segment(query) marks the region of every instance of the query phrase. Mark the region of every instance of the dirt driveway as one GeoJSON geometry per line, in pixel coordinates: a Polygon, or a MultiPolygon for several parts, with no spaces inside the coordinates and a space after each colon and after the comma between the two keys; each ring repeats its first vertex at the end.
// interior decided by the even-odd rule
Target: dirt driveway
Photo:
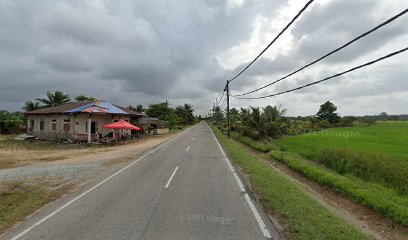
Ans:
{"type": "Polygon", "coordinates": [[[146,136],[124,144],[120,144],[112,146],[96,145],[97,146],[52,144],[45,142],[34,142],[30,143],[10,142],[0,145],[0,182],[19,181],[28,181],[37,182],[46,179],[55,183],[76,183],[91,179],[103,172],[107,171],[112,167],[128,161],[157,146],[174,136],[178,132],[171,132],[167,134],[161,135],[146,136]]]}

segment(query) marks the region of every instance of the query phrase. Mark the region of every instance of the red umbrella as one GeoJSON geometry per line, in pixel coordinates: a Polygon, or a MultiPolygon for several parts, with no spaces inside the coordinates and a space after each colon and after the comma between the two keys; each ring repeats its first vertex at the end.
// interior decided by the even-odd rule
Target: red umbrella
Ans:
{"type": "Polygon", "coordinates": [[[127,129],[140,131],[140,128],[133,125],[127,122],[122,119],[117,122],[112,123],[108,124],[102,126],[102,128],[117,129],[127,129]]]}

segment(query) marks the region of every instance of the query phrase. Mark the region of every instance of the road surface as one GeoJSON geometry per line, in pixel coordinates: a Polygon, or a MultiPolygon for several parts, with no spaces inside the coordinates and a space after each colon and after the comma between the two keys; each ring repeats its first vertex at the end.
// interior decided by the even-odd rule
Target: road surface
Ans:
{"type": "Polygon", "coordinates": [[[44,208],[32,217],[5,235],[2,239],[36,240],[40,239],[59,240],[68,239],[72,240],[111,239],[144,239],[148,240],[169,239],[263,239],[277,236],[272,225],[246,192],[238,176],[230,165],[209,127],[206,123],[200,123],[177,136],[141,158],[135,160],[120,170],[79,192],[64,198],[44,208]]]}

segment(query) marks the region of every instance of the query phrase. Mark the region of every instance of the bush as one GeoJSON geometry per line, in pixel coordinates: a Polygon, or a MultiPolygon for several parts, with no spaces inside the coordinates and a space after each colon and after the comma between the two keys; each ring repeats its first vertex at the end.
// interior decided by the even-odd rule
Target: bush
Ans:
{"type": "Polygon", "coordinates": [[[254,140],[249,137],[237,135],[237,134],[232,133],[232,137],[242,143],[250,147],[255,150],[265,153],[267,153],[274,149],[273,145],[269,144],[265,144],[254,140]]]}
{"type": "Polygon", "coordinates": [[[325,149],[314,150],[303,152],[302,155],[308,159],[315,161],[341,174],[351,174],[368,181],[376,182],[395,189],[396,190],[401,193],[408,193],[408,163],[402,160],[392,160],[379,154],[362,153],[347,149],[343,149],[323,148],[325,149]]]}
{"type": "Polygon", "coordinates": [[[365,181],[356,177],[348,175],[343,176],[333,171],[303,159],[299,155],[285,152],[274,151],[270,154],[270,158],[280,161],[292,169],[301,173],[308,178],[316,181],[322,184],[327,185],[349,196],[359,202],[385,215],[389,216],[398,222],[408,227],[408,200],[407,196],[402,196],[398,194],[392,189],[390,189],[378,184],[365,182],[365,181]]]}

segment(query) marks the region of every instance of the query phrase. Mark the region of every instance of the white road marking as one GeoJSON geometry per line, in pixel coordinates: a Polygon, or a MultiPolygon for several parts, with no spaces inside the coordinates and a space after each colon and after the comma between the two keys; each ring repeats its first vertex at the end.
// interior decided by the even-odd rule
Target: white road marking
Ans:
{"type": "Polygon", "coordinates": [[[186,150],[187,151],[189,151],[190,147],[189,145],[186,150]]]}
{"type": "Polygon", "coordinates": [[[94,186],[73,199],[68,202],[40,220],[35,223],[31,226],[26,229],[12,238],[11,240],[16,240],[20,238],[25,235],[37,226],[41,224],[61,211],[67,207],[80,199],[97,188],[125,170],[143,159],[152,153],[159,148],[163,147],[165,145],[173,140],[178,137],[181,133],[179,133],[179,134],[150,151],[138,159],[132,162],[113,174],[94,186]]]}
{"type": "Polygon", "coordinates": [[[269,238],[271,238],[270,232],[268,230],[265,224],[259,214],[259,213],[251,200],[248,194],[246,192],[244,196],[247,202],[250,207],[251,210],[254,215],[256,220],[257,220],[259,227],[260,225],[261,230],[263,233],[264,237],[269,238]]]}
{"type": "Polygon", "coordinates": [[[179,167],[180,166],[177,166],[170,177],[166,185],[165,186],[166,190],[168,188],[171,182],[179,167]]]}
{"type": "Polygon", "coordinates": [[[193,137],[193,141],[195,141],[195,137],[193,137]]]}
{"type": "Polygon", "coordinates": [[[238,184],[241,191],[245,193],[244,196],[256,220],[265,238],[272,238],[271,234],[270,233],[262,219],[258,211],[250,198],[243,185],[236,172],[232,166],[220,143],[219,142],[212,130],[211,131],[213,136],[218,146],[221,151],[223,156],[235,178],[238,184]]]}

